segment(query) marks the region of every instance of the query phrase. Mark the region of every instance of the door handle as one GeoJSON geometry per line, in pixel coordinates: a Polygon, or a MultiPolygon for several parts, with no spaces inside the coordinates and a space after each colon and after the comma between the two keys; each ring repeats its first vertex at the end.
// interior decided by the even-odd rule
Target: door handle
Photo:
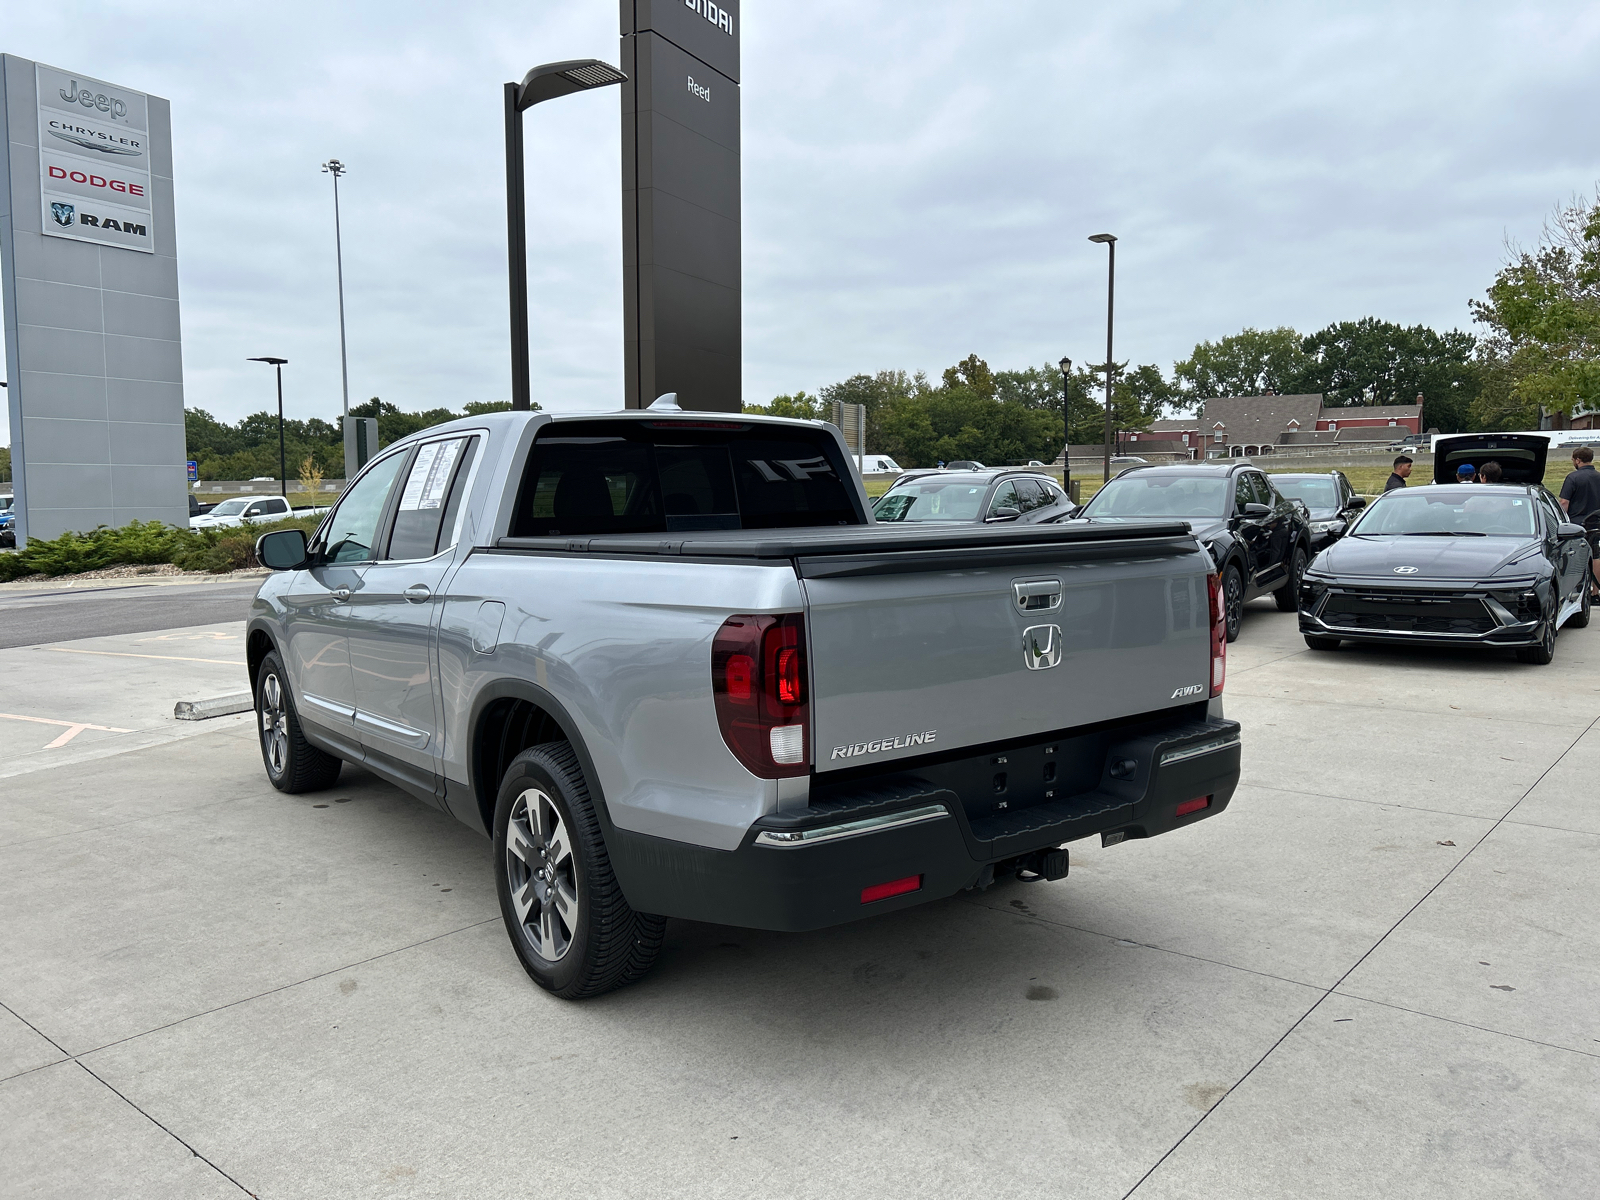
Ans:
{"type": "Polygon", "coordinates": [[[424,584],[414,584],[404,590],[403,594],[408,601],[419,602],[429,599],[432,591],[424,584]]]}
{"type": "Polygon", "coordinates": [[[340,601],[347,600],[351,594],[351,588],[341,586],[331,589],[331,595],[340,601]]]}

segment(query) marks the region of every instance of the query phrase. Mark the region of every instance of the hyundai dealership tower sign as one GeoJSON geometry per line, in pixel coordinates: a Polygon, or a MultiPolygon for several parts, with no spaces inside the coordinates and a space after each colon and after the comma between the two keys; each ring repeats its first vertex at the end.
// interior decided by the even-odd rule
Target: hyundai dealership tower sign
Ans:
{"type": "Polygon", "coordinates": [[[625,376],[628,406],[646,406],[662,393],[675,392],[684,408],[737,412],[741,410],[741,250],[739,0],[621,0],[622,69],[628,78],[622,89],[625,376]]]}
{"type": "Polygon", "coordinates": [[[0,55],[0,119],[7,137],[0,149],[0,289],[3,293],[12,457],[19,540],[150,519],[183,525],[187,519],[182,369],[174,227],[169,104],[165,100],[85,75],[0,55]]]}

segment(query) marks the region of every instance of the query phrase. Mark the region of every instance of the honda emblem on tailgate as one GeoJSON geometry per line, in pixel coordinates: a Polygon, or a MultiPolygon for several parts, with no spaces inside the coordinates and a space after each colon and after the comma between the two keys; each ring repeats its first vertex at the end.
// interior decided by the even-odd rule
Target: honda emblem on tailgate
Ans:
{"type": "Polygon", "coordinates": [[[1031,626],[1023,632],[1025,665],[1031,670],[1044,670],[1058,665],[1061,653],[1061,629],[1054,624],[1031,626]]]}

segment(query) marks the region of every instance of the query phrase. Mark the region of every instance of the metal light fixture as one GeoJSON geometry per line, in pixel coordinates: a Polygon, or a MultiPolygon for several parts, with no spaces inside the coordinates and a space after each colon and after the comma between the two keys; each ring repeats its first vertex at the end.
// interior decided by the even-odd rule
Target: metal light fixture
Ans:
{"type": "Polygon", "coordinates": [[[246,360],[264,363],[275,366],[277,387],[279,440],[280,444],[280,477],[281,493],[286,499],[287,495],[286,461],[284,437],[284,420],[282,378],[281,369],[288,361],[287,359],[267,356],[250,358],[246,360]]]}
{"type": "Polygon", "coordinates": [[[1109,250],[1108,267],[1107,318],[1107,344],[1105,370],[1105,419],[1103,480],[1108,483],[1110,479],[1110,465],[1112,441],[1112,394],[1114,367],[1113,356],[1114,278],[1115,248],[1117,236],[1107,233],[1100,233],[1089,237],[1090,242],[1105,244],[1109,250]]]}
{"type": "Polygon", "coordinates": [[[340,160],[332,159],[322,165],[322,172],[333,175],[336,233],[336,254],[341,350],[343,413],[345,417],[349,416],[345,310],[342,277],[342,240],[338,186],[340,177],[348,170],[340,160]]]}
{"type": "Polygon", "coordinates": [[[578,92],[625,82],[628,76],[600,60],[586,59],[543,64],[530,70],[520,84],[507,82],[504,86],[507,176],[508,245],[512,363],[512,387],[511,406],[514,411],[529,411],[531,398],[529,373],[528,320],[523,140],[521,113],[535,104],[578,92]]]}

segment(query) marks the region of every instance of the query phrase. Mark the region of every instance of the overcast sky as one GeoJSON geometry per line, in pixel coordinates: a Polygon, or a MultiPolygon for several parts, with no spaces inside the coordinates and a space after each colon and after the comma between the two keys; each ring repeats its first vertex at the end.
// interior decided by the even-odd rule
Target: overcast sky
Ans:
{"type": "MultiPolygon", "coordinates": [[[[1466,304],[1490,282],[1508,238],[1532,241],[1552,206],[1600,178],[1593,89],[1600,76],[1600,4],[1174,4],[903,0],[746,0],[743,7],[744,395],[748,402],[888,367],[937,372],[973,351],[997,368],[1104,356],[1105,250],[1084,240],[1102,229],[1118,234],[1117,357],[1169,367],[1199,340],[1282,323],[1304,330],[1366,315],[1441,328],[1470,327],[1466,304]]],[[[8,5],[0,50],[171,98],[187,404],[231,420],[272,403],[270,374],[246,356],[283,355],[289,414],[337,416],[340,384],[329,156],[349,165],[342,188],[351,393],[414,409],[508,396],[501,84],[540,61],[591,56],[618,62],[616,0],[525,0],[521,3],[91,3],[8,5]]],[[[619,407],[622,391],[618,92],[614,88],[535,108],[527,119],[534,398],[552,409],[619,407]]]]}

